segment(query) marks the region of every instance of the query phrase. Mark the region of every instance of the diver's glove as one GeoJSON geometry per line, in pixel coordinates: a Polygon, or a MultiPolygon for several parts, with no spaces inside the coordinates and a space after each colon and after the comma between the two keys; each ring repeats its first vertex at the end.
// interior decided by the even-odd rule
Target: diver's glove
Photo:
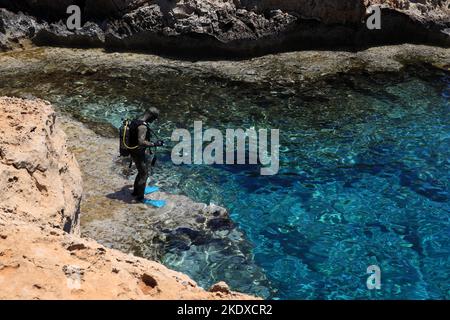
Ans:
{"type": "Polygon", "coordinates": [[[156,147],[164,146],[164,142],[161,140],[157,141],[154,145],[156,147]]]}

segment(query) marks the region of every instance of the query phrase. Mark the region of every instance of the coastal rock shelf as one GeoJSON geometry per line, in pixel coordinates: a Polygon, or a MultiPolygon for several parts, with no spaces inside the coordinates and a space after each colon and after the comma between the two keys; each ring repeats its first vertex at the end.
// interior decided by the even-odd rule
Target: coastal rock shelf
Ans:
{"type": "MultiPolygon", "coordinates": [[[[130,82],[135,81],[145,82],[148,77],[172,77],[178,75],[187,79],[200,78],[212,81],[217,78],[232,82],[241,82],[245,84],[268,85],[282,88],[287,85],[309,86],[324,79],[347,73],[360,74],[382,72],[400,72],[409,66],[428,64],[440,69],[450,70],[450,50],[438,47],[404,44],[406,45],[377,47],[354,53],[342,51],[310,51],[292,52],[266,56],[240,61],[217,60],[213,61],[187,61],[167,58],[149,54],[127,53],[107,53],[99,49],[35,48],[29,50],[9,52],[0,55],[0,76],[7,82],[14,83],[17,76],[24,74],[18,70],[27,70],[28,74],[32,73],[35,79],[55,78],[60,77],[64,80],[61,70],[67,73],[101,82],[112,77],[130,82]]],[[[68,83],[62,82],[67,91],[84,88],[83,82],[68,83]]]]}
{"type": "Polygon", "coordinates": [[[254,299],[249,296],[229,291],[222,291],[206,292],[186,275],[168,269],[160,264],[107,248],[92,240],[78,237],[80,228],[79,207],[82,190],[81,174],[77,162],[67,147],[64,133],[51,105],[41,100],[32,101],[13,98],[0,98],[0,280],[1,290],[0,299],[254,299]]]}

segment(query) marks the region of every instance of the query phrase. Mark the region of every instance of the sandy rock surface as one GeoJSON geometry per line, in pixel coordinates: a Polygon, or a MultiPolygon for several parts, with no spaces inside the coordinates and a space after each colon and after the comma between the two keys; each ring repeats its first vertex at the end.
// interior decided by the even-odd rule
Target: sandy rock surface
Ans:
{"type": "Polygon", "coordinates": [[[252,297],[232,292],[208,292],[199,287],[188,277],[180,273],[170,270],[158,263],[128,255],[116,250],[108,249],[92,240],[83,239],[66,233],[59,229],[30,222],[15,215],[0,210],[0,287],[0,299],[247,299],[252,297]]]}
{"type": "Polygon", "coordinates": [[[0,102],[0,210],[26,216],[30,219],[62,227],[66,232],[79,234],[79,208],[82,192],[82,183],[78,165],[73,155],[67,150],[65,134],[56,123],[56,115],[50,105],[41,101],[25,101],[16,99],[2,98],[0,102]]]}

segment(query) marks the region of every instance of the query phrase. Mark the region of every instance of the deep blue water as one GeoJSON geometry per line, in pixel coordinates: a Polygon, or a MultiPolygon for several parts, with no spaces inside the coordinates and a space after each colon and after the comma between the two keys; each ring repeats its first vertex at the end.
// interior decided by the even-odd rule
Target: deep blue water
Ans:
{"type": "Polygon", "coordinates": [[[115,78],[112,72],[109,81],[99,81],[105,75],[82,77],[74,81],[65,78],[43,77],[33,87],[24,85],[26,78],[8,81],[0,92],[16,95],[29,93],[49,100],[82,119],[119,125],[121,118],[139,113],[145,106],[154,105],[162,109],[162,118],[157,127],[158,134],[168,140],[174,127],[192,128],[194,120],[203,120],[205,128],[277,128],[281,130],[280,173],[274,176],[259,176],[259,166],[175,166],[171,163],[169,146],[159,155],[162,160],[153,178],[167,191],[185,194],[198,201],[215,203],[226,207],[252,244],[255,261],[264,271],[270,282],[266,287],[248,285],[253,274],[224,266],[232,261],[213,261],[214,251],[227,249],[206,245],[198,247],[182,248],[172,247],[163,258],[165,264],[188,274],[205,287],[222,279],[232,284],[232,288],[278,299],[450,299],[450,101],[450,75],[423,67],[400,74],[342,76],[326,79],[306,88],[290,87],[270,87],[227,82],[216,79],[194,79],[184,76],[163,76],[137,80],[135,76],[115,78]],[[368,290],[366,286],[368,265],[377,265],[381,268],[382,290],[368,290]]]}

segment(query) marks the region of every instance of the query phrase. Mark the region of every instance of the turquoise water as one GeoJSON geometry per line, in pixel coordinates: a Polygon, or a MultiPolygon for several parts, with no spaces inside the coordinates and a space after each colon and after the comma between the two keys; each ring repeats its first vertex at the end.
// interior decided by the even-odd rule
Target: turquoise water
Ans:
{"type": "Polygon", "coordinates": [[[264,271],[270,283],[265,289],[247,284],[252,275],[226,266],[240,261],[236,256],[227,261],[214,261],[209,254],[215,250],[227,250],[212,244],[193,245],[189,247],[168,246],[162,259],[165,264],[190,275],[204,287],[222,279],[229,282],[233,289],[254,293],[274,299],[450,299],[450,117],[449,112],[450,74],[422,67],[399,74],[344,76],[329,78],[303,88],[244,84],[209,78],[191,78],[186,75],[137,76],[133,75],[96,74],[83,76],[64,74],[36,76],[31,86],[29,75],[17,76],[0,84],[0,94],[19,95],[31,94],[49,100],[84,121],[105,122],[118,126],[122,117],[135,115],[148,105],[157,106],[162,110],[162,119],[157,127],[158,134],[168,140],[174,127],[192,128],[194,120],[202,120],[205,128],[277,128],[281,130],[280,173],[274,176],[259,176],[259,166],[174,166],[170,161],[170,146],[160,153],[161,162],[154,177],[166,191],[185,194],[196,200],[225,206],[251,243],[255,261],[264,271]],[[368,290],[366,286],[368,265],[377,265],[381,268],[382,290],[368,290]]]}

